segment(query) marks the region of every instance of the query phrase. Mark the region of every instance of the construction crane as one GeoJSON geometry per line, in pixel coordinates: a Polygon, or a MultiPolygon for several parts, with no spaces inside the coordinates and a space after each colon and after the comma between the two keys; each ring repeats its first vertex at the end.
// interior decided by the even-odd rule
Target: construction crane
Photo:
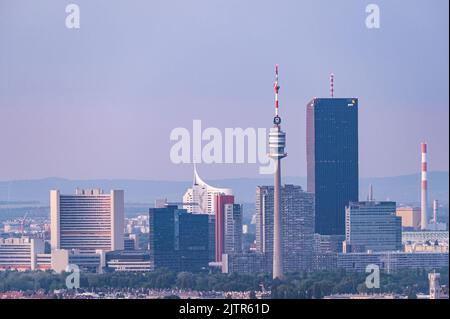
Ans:
{"type": "Polygon", "coordinates": [[[24,233],[24,226],[25,220],[28,215],[28,213],[27,211],[21,220],[20,223],[20,232],[22,236],[24,233]]]}

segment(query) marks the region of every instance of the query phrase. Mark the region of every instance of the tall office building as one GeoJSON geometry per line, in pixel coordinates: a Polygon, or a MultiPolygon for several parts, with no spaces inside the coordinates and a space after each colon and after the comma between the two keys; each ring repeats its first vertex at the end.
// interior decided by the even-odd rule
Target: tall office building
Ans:
{"type": "Polygon", "coordinates": [[[188,188],[183,197],[183,208],[191,213],[206,214],[214,214],[216,205],[215,202],[215,196],[219,194],[229,195],[233,195],[232,189],[226,188],[219,188],[209,185],[201,179],[199,175],[195,166],[194,167],[194,176],[192,188],[188,188]]]}
{"type": "MultiPolygon", "coordinates": [[[[283,240],[282,250],[284,259],[283,272],[289,272],[304,270],[311,270],[314,244],[314,195],[310,193],[304,192],[300,186],[290,185],[284,185],[281,189],[280,199],[281,201],[282,234],[283,240]]],[[[266,254],[268,258],[268,266],[272,267],[273,241],[274,187],[270,186],[258,186],[256,190],[256,248],[257,252],[266,254]]]]}
{"type": "Polygon", "coordinates": [[[207,268],[209,259],[208,234],[208,227],[209,223],[207,214],[195,214],[189,213],[184,209],[179,209],[174,205],[169,205],[164,208],[153,208],[149,210],[149,251],[151,260],[156,268],[167,268],[174,271],[189,271],[193,272],[200,271],[207,268]]]}
{"type": "Polygon", "coordinates": [[[344,244],[344,252],[348,253],[353,252],[359,252],[372,251],[376,252],[387,251],[402,251],[402,245],[401,217],[396,216],[396,202],[387,202],[367,201],[365,202],[351,202],[346,209],[346,238],[344,244]]]}
{"type": "Polygon", "coordinates": [[[345,207],[351,201],[358,201],[358,98],[315,98],[307,104],[307,184],[307,191],[315,194],[315,232],[324,235],[343,235],[345,231],[345,207]]]}
{"type": "Polygon", "coordinates": [[[219,194],[215,196],[215,202],[216,206],[215,211],[215,262],[222,262],[222,255],[225,253],[240,253],[242,250],[242,206],[234,203],[234,196],[230,195],[219,194]]]}
{"type": "Polygon", "coordinates": [[[92,251],[101,250],[105,251],[120,250],[124,250],[124,194],[123,190],[113,190],[108,194],[103,193],[101,189],[87,189],[85,190],[77,189],[75,195],[63,195],[57,190],[50,191],[51,235],[51,249],[78,249],[81,251],[92,251]]]}
{"type": "Polygon", "coordinates": [[[230,254],[233,253],[242,253],[242,216],[243,206],[239,204],[225,204],[224,207],[224,253],[230,254]]]}
{"type": "Polygon", "coordinates": [[[182,211],[179,215],[179,220],[175,224],[175,231],[178,232],[178,243],[176,243],[175,248],[179,250],[180,266],[180,271],[189,271],[193,272],[207,269],[208,265],[208,215],[198,215],[185,212],[187,211],[182,211]]]}
{"type": "Polygon", "coordinates": [[[212,262],[216,260],[216,256],[215,251],[216,253],[216,249],[215,245],[216,241],[215,235],[216,237],[216,233],[215,229],[216,225],[215,219],[216,221],[216,216],[211,214],[207,214],[208,218],[208,259],[211,263],[212,262]]]}

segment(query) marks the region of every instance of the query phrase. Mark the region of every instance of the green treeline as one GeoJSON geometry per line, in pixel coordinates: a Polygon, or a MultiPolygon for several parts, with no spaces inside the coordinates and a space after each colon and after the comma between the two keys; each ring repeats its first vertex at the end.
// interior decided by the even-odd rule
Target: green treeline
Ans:
{"type": "MultiPolygon", "coordinates": [[[[272,298],[320,298],[327,295],[336,294],[369,292],[378,293],[397,293],[413,297],[417,293],[428,293],[428,271],[422,270],[405,270],[392,274],[380,274],[380,289],[367,289],[365,283],[367,273],[352,273],[342,270],[307,273],[292,273],[287,275],[285,280],[272,280],[268,274],[258,274],[246,275],[213,273],[215,274],[200,273],[196,274],[187,272],[176,273],[161,269],[153,272],[139,273],[122,273],[118,272],[101,274],[81,273],[80,282],[80,288],[87,291],[98,289],[190,289],[200,291],[258,291],[262,288],[272,291],[272,298]]],[[[0,275],[0,292],[11,291],[38,291],[51,292],[56,289],[64,289],[67,274],[55,274],[51,272],[28,272],[2,271],[0,275]]],[[[448,285],[448,268],[436,270],[441,273],[441,285],[448,285]]]]}

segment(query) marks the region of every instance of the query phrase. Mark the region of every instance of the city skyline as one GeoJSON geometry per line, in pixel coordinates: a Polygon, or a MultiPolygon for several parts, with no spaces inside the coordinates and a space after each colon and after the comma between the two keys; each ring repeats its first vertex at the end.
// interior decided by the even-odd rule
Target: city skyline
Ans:
{"type": "Polygon", "coordinates": [[[449,2],[411,0],[408,4],[383,0],[371,4],[358,0],[338,1],[322,0],[241,1],[181,0],[154,1],[76,0],[72,3],[57,3],[51,0],[0,0],[0,156],[0,299],[185,299],[182,305],[163,309],[168,314],[208,316],[273,315],[278,311],[270,299],[449,299],[449,211],[448,190],[449,168],[449,89],[449,2]],[[221,299],[222,307],[210,305],[221,299]]]}
{"type": "MultiPolygon", "coordinates": [[[[197,1],[189,6],[177,1],[170,3],[184,10],[173,10],[164,4],[153,5],[140,2],[125,6],[111,1],[95,6],[85,1],[78,1],[81,11],[81,29],[74,31],[64,27],[65,9],[42,0],[38,5],[28,1],[2,2],[1,21],[0,37],[7,48],[0,53],[0,112],[1,142],[7,154],[1,160],[0,180],[30,179],[54,176],[74,179],[117,178],[166,180],[189,180],[192,166],[171,164],[169,132],[176,127],[191,128],[193,119],[201,119],[206,127],[266,127],[271,108],[270,79],[274,62],[282,64],[284,129],[289,132],[288,157],[284,164],[284,173],[289,176],[306,176],[306,110],[304,106],[312,97],[328,97],[329,73],[335,73],[335,97],[354,96],[360,99],[359,165],[361,177],[394,176],[415,173],[420,165],[419,142],[429,142],[429,171],[448,171],[448,137],[448,3],[414,1],[405,11],[402,5],[379,0],[382,20],[380,29],[370,30],[365,27],[365,4],[356,2],[340,4],[307,1],[300,3],[285,0],[278,13],[280,23],[267,24],[272,12],[270,4],[262,1],[257,16],[252,16],[252,4],[223,3],[220,11],[203,1],[197,1]],[[404,36],[412,27],[415,32],[414,42],[404,36]],[[281,51],[272,47],[275,36],[281,51]],[[149,158],[156,149],[161,155],[149,158]],[[207,56],[204,52],[216,54],[215,58],[207,56]],[[151,139],[157,130],[159,139],[151,139]],[[111,10],[104,13],[102,4],[111,10]],[[39,21],[43,27],[34,28],[39,21]],[[433,41],[441,36],[444,41],[433,41]],[[154,50],[156,43],[161,50],[154,50]]],[[[256,164],[201,165],[203,174],[211,179],[242,176],[251,177],[259,176],[256,164]]]]}

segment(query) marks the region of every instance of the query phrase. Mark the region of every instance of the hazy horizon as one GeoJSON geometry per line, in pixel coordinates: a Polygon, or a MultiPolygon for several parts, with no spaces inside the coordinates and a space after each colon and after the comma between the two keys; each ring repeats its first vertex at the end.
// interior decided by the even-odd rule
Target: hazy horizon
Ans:
{"type": "MultiPolygon", "coordinates": [[[[39,180],[54,179],[58,179],[72,181],[87,181],[114,180],[147,181],[152,181],[159,182],[157,181],[170,182],[186,182],[192,180],[192,178],[178,179],[155,179],[127,178],[117,178],[113,177],[109,178],[95,177],[91,178],[71,178],[56,176],[47,176],[45,177],[34,178],[14,179],[0,180],[3,183],[7,182],[30,181],[39,180]]],[[[269,175],[244,176],[234,177],[210,178],[200,175],[206,181],[228,180],[243,179],[272,179],[273,177],[269,175]]],[[[413,172],[408,174],[408,173],[399,175],[383,176],[359,176],[359,179],[379,179],[400,177],[407,176],[416,175],[420,175],[420,172],[413,172]]],[[[434,171],[428,171],[428,174],[443,173],[450,174],[450,171],[440,170],[434,171]]],[[[285,173],[284,178],[307,178],[306,174],[303,176],[287,175],[285,173]]]]}

